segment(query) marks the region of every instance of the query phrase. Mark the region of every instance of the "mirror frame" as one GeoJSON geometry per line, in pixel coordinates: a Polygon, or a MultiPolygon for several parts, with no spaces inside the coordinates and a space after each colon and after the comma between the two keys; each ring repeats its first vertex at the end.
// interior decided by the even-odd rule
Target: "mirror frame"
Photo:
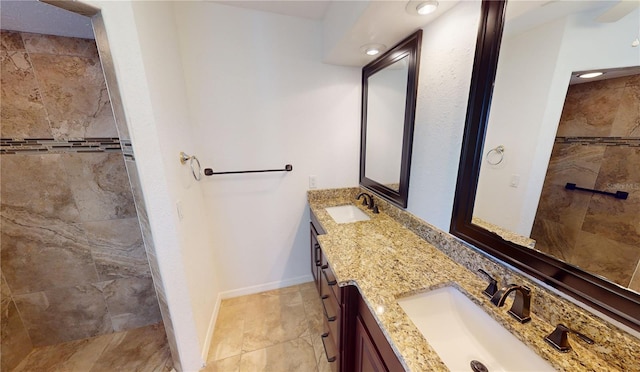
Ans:
{"type": "Polygon", "coordinates": [[[471,223],[490,108],[506,11],[507,0],[483,0],[475,53],[471,83],[453,209],[450,232],[488,254],[504,262],[608,316],[640,332],[640,294],[634,292],[579,268],[533,249],[527,248],[505,240],[496,234],[471,223]]]}
{"type": "Polygon", "coordinates": [[[407,207],[413,138],[418,81],[418,74],[421,48],[422,30],[418,30],[375,60],[363,67],[362,72],[361,136],[360,151],[360,185],[393,203],[403,208],[407,207]],[[407,89],[405,103],[404,123],[399,186],[398,191],[365,176],[366,160],[367,108],[368,78],[372,75],[406,56],[408,59],[408,72],[407,89]]]}

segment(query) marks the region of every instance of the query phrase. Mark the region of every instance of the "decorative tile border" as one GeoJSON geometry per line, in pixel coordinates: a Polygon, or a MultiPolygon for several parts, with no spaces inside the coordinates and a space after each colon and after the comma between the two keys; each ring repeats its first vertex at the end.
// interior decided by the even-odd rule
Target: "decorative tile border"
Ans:
{"type": "Polygon", "coordinates": [[[0,154],[4,155],[19,154],[46,154],[76,152],[78,153],[109,152],[124,152],[123,148],[127,148],[127,155],[133,158],[133,152],[130,141],[120,141],[118,137],[94,138],[87,138],[64,140],[60,140],[52,138],[30,138],[22,139],[0,138],[0,154]]]}
{"type": "Polygon", "coordinates": [[[596,145],[611,146],[619,146],[640,147],[640,138],[630,137],[556,137],[555,143],[566,144],[596,145]]]}
{"type": "Polygon", "coordinates": [[[121,146],[122,152],[125,158],[125,160],[135,161],[135,157],[133,151],[131,140],[120,140],[120,144],[121,146]]]}

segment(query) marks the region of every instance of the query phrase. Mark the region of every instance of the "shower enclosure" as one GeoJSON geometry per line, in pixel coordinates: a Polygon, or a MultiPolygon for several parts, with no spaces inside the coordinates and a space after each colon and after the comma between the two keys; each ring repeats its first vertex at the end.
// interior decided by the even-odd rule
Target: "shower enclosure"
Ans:
{"type": "Polygon", "coordinates": [[[126,130],[117,127],[95,41],[91,40],[8,31],[2,30],[1,37],[2,82],[0,160],[1,239],[2,371],[10,371],[34,348],[136,328],[161,322],[161,313],[156,292],[161,284],[158,275],[154,284],[148,256],[153,254],[151,237],[144,227],[148,225],[135,167],[135,161],[126,130]]]}

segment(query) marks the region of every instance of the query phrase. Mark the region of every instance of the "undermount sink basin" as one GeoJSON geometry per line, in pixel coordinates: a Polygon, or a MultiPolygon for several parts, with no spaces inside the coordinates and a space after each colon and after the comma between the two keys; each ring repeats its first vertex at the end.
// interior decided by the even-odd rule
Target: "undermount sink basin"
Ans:
{"type": "Polygon", "coordinates": [[[479,361],[490,371],[556,371],[553,367],[524,344],[492,318],[480,307],[454,287],[446,287],[398,300],[399,304],[417,327],[448,368],[452,371],[472,371],[470,365],[472,361],[479,361]]]}
{"type": "Polygon", "coordinates": [[[371,218],[369,216],[357,207],[353,205],[341,205],[343,206],[330,207],[324,208],[334,220],[336,223],[340,224],[356,222],[369,220],[371,218]]]}

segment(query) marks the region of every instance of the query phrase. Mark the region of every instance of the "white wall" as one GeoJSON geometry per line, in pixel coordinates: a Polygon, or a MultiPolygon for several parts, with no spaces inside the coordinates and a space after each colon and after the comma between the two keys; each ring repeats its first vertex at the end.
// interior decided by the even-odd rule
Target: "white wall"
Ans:
{"type": "Polygon", "coordinates": [[[212,248],[210,231],[207,227],[201,185],[191,181],[187,168],[178,162],[179,151],[193,152],[195,148],[188,113],[184,82],[171,6],[168,2],[108,2],[90,1],[91,5],[101,8],[130,130],[159,264],[183,369],[187,371],[196,371],[203,365],[202,353],[206,351],[206,340],[219,289],[212,248]],[[175,206],[176,200],[182,200],[183,221],[179,220],[175,206]]]}
{"type": "Polygon", "coordinates": [[[214,245],[219,262],[220,288],[228,297],[310,280],[309,233],[306,197],[309,175],[317,175],[318,188],[350,187],[358,185],[360,94],[360,69],[322,65],[322,30],[320,22],[236,8],[208,2],[183,2],[175,6],[188,99],[197,135],[197,152],[203,165],[218,171],[279,168],[288,163],[293,164],[293,172],[213,176],[202,181],[208,214],[207,229],[212,232],[214,245]]]}
{"type": "Polygon", "coordinates": [[[596,23],[592,21],[600,14],[601,10],[566,17],[503,40],[485,148],[485,155],[489,148],[505,144],[505,162],[499,166],[490,166],[484,161],[480,177],[474,215],[528,237],[537,211],[537,206],[563,105],[571,73],[575,71],[633,66],[640,64],[640,48],[632,48],[630,43],[638,31],[640,12],[638,8],[617,23],[596,23]],[[508,187],[512,174],[520,175],[520,188],[508,187]]]}
{"type": "Polygon", "coordinates": [[[419,75],[419,82],[408,206],[408,211],[442,230],[449,231],[465,117],[475,49],[475,44],[480,16],[480,1],[463,1],[423,29],[422,51],[419,75]]]}

